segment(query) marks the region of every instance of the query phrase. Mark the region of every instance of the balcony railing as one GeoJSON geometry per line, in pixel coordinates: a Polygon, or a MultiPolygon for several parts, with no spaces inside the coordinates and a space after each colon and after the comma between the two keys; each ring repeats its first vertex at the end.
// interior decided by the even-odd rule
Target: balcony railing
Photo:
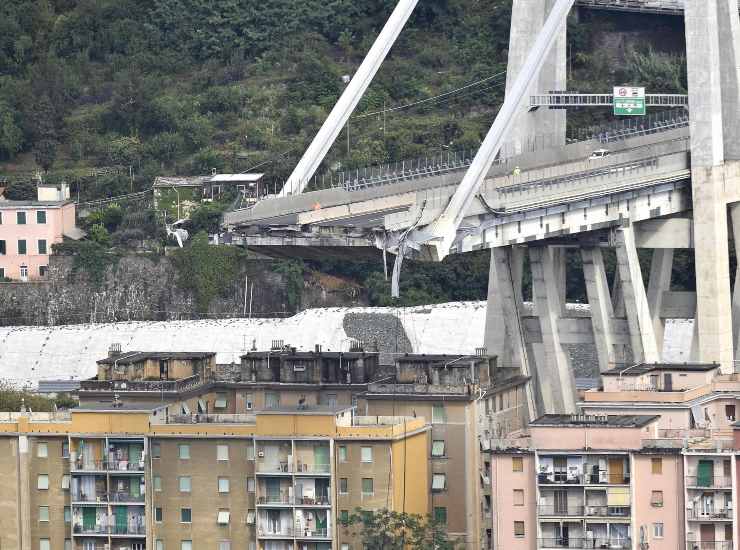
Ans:
{"type": "Polygon", "coordinates": [[[258,473],[293,473],[293,464],[286,459],[278,462],[270,462],[258,461],[256,464],[256,469],[258,473]]]}
{"type": "Polygon", "coordinates": [[[733,541],[687,541],[686,546],[686,550],[733,550],[733,541]]]}
{"type": "Polygon", "coordinates": [[[129,472],[144,472],[145,464],[143,460],[135,461],[117,460],[112,461],[108,461],[106,464],[108,471],[129,472]]]}
{"type": "Polygon", "coordinates": [[[297,473],[322,474],[329,474],[331,471],[331,464],[310,464],[302,463],[299,461],[297,465],[296,471],[297,473]]]}
{"type": "Polygon", "coordinates": [[[245,424],[254,424],[256,420],[256,415],[245,413],[239,413],[237,414],[201,414],[179,415],[170,415],[167,420],[167,424],[232,424],[236,423],[245,424]]]}
{"type": "Polygon", "coordinates": [[[692,520],[702,521],[709,520],[733,520],[733,512],[731,508],[712,508],[710,509],[687,509],[687,519],[692,520]]]}
{"type": "Polygon", "coordinates": [[[146,535],[146,530],[143,517],[141,519],[141,525],[127,525],[123,526],[111,525],[102,525],[86,526],[82,524],[75,524],[73,527],[73,534],[90,535],[108,535],[131,536],[141,536],[146,535]]]}
{"type": "Polygon", "coordinates": [[[686,476],[686,486],[690,488],[695,487],[701,488],[728,489],[732,489],[732,478],[723,476],[706,478],[701,476],[686,476]]]}
{"type": "Polygon", "coordinates": [[[538,507],[538,512],[539,516],[554,516],[558,517],[567,516],[584,516],[584,506],[574,506],[542,505],[538,507]]]}
{"type": "Polygon", "coordinates": [[[323,496],[311,497],[306,496],[295,499],[295,504],[301,506],[327,506],[331,504],[331,498],[327,495],[321,495],[323,496]]]}
{"type": "Polygon", "coordinates": [[[75,460],[70,460],[70,464],[71,470],[88,471],[106,471],[106,462],[102,460],[83,460],[80,456],[75,460]]]}
{"type": "Polygon", "coordinates": [[[133,495],[129,493],[121,492],[114,492],[110,494],[110,502],[133,502],[137,503],[145,501],[145,495],[141,494],[137,495],[133,495]]]}
{"type": "Polygon", "coordinates": [[[584,483],[584,477],[580,474],[569,474],[565,472],[542,472],[538,474],[538,483],[543,484],[570,484],[579,485],[584,483]]]}
{"type": "Polygon", "coordinates": [[[278,495],[266,495],[257,497],[257,505],[288,505],[293,504],[294,500],[290,495],[286,494],[282,494],[278,495]]]}
{"type": "Polygon", "coordinates": [[[71,496],[71,502],[76,502],[105,503],[108,499],[108,495],[104,493],[87,494],[82,492],[78,492],[72,491],[71,496]]]}
{"type": "Polygon", "coordinates": [[[608,470],[595,469],[590,465],[586,465],[584,478],[585,480],[585,484],[593,485],[600,484],[630,484],[630,473],[628,472],[617,473],[606,471],[608,470]]]}
{"type": "Polygon", "coordinates": [[[299,538],[328,538],[328,529],[324,528],[325,529],[297,529],[295,537],[299,538]]]}
{"type": "Polygon", "coordinates": [[[143,380],[139,381],[119,380],[86,380],[80,382],[80,392],[91,391],[130,392],[181,392],[201,385],[203,381],[199,375],[195,375],[190,377],[177,380],[157,380],[149,381],[143,380]]]}
{"type": "Polygon", "coordinates": [[[582,550],[602,549],[617,550],[626,550],[631,548],[631,538],[566,538],[560,537],[558,538],[542,538],[538,539],[538,548],[543,549],[559,549],[564,548],[582,550]]]}
{"type": "Polygon", "coordinates": [[[114,461],[100,460],[85,460],[78,456],[77,459],[71,462],[71,470],[76,471],[100,471],[123,472],[143,472],[145,465],[143,460],[136,461],[112,460],[114,461]]]}
{"type": "Polygon", "coordinates": [[[631,514],[631,508],[628,506],[606,506],[601,505],[597,506],[585,506],[585,515],[591,517],[629,517],[631,514]]]}
{"type": "Polygon", "coordinates": [[[283,528],[278,530],[273,530],[263,526],[258,527],[258,537],[271,537],[290,538],[294,537],[295,530],[290,527],[283,528]]]}
{"type": "Polygon", "coordinates": [[[576,474],[565,472],[542,472],[538,474],[538,484],[571,484],[576,485],[587,484],[591,485],[602,484],[630,484],[630,473],[619,474],[609,473],[605,471],[594,471],[592,470],[585,474],[580,473],[576,474]]]}

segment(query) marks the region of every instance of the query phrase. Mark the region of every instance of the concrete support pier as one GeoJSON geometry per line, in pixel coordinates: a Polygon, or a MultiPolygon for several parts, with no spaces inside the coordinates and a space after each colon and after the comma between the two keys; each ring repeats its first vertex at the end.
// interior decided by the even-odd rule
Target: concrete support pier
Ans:
{"type": "Polygon", "coordinates": [[[586,289],[590,306],[595,346],[597,351],[600,373],[615,367],[616,357],[614,342],[614,311],[607,280],[601,248],[596,247],[584,247],[581,251],[586,289]]]}

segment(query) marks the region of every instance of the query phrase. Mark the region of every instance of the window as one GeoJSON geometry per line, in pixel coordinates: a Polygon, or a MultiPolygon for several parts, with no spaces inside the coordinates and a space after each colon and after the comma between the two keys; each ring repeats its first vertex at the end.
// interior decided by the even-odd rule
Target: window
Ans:
{"type": "Polygon", "coordinates": [[[446,416],[444,406],[443,404],[435,404],[432,408],[432,423],[442,423],[446,422],[446,416]]]}
{"type": "Polygon", "coordinates": [[[279,395],[274,392],[265,392],[265,409],[274,409],[279,407],[279,395]]]}
{"type": "Polygon", "coordinates": [[[46,442],[39,442],[37,445],[37,457],[40,458],[47,458],[48,456],[48,446],[46,442]]]}
{"type": "Polygon", "coordinates": [[[64,517],[64,522],[67,523],[71,523],[72,514],[71,513],[71,507],[69,506],[64,506],[64,511],[63,509],[64,517]]]}
{"type": "Polygon", "coordinates": [[[156,474],[153,478],[154,489],[157,493],[162,491],[162,480],[161,476],[157,475],[156,474]]]}
{"type": "Polygon", "coordinates": [[[525,535],[525,523],[522,521],[514,521],[514,535],[517,537],[524,537],[525,535]]]}
{"type": "Polygon", "coordinates": [[[182,459],[190,459],[190,445],[188,444],[181,444],[178,446],[179,450],[179,458],[182,459]]]}
{"type": "Polygon", "coordinates": [[[44,265],[40,265],[42,266],[39,266],[39,276],[42,277],[46,277],[48,274],[48,266],[44,265]]]}
{"type": "Polygon", "coordinates": [[[445,455],[445,440],[434,440],[432,444],[432,457],[441,457],[445,455]]]}
{"type": "Polygon", "coordinates": [[[247,447],[247,453],[246,451],[247,460],[252,461],[254,461],[255,457],[255,453],[253,444],[251,442],[247,447]]]}
{"type": "Polygon", "coordinates": [[[332,408],[336,408],[337,406],[337,394],[328,394],[327,397],[327,403],[328,407],[332,408]]]}
{"type": "Polygon", "coordinates": [[[248,510],[247,514],[246,523],[251,525],[255,523],[255,511],[253,510],[248,510]]]}
{"type": "Polygon", "coordinates": [[[346,478],[340,478],[339,483],[339,493],[342,494],[348,494],[348,479],[346,478]]]}
{"type": "Polygon", "coordinates": [[[342,462],[347,462],[347,458],[348,456],[347,452],[347,448],[345,445],[341,445],[340,447],[339,445],[339,461],[342,462]]]}
{"type": "Polygon", "coordinates": [[[229,461],[228,445],[217,445],[217,460],[220,461],[229,461]]]}
{"type": "Polygon", "coordinates": [[[180,492],[191,492],[191,477],[187,476],[182,476],[180,477],[179,478],[179,488],[180,492]]]}
{"type": "Polygon", "coordinates": [[[192,550],[192,541],[190,540],[182,540],[181,543],[181,550],[192,550]]]}
{"type": "Polygon", "coordinates": [[[67,441],[63,441],[65,442],[62,442],[62,457],[65,458],[69,458],[69,444],[67,441]]]}
{"type": "Polygon", "coordinates": [[[373,495],[374,491],[374,486],[372,478],[362,478],[362,496],[369,496],[373,495]]]}
{"type": "Polygon", "coordinates": [[[524,490],[520,489],[514,489],[513,492],[513,497],[514,505],[517,506],[523,506],[524,504],[524,490]]]}
{"type": "Polygon", "coordinates": [[[230,516],[230,511],[226,510],[219,510],[217,516],[217,524],[220,525],[227,525],[229,524],[230,516]]]}
{"type": "Polygon", "coordinates": [[[664,524],[662,523],[653,523],[653,534],[655,538],[663,538],[664,536],[664,524]]]}
{"type": "Polygon", "coordinates": [[[19,255],[23,255],[27,254],[27,247],[26,240],[18,240],[18,253],[19,255]]]}
{"type": "Polygon", "coordinates": [[[49,520],[49,507],[47,506],[39,506],[39,522],[48,522],[49,520]]]}
{"type": "Polygon", "coordinates": [[[219,541],[218,546],[218,550],[230,550],[231,548],[230,541],[226,540],[224,541],[219,541]]]}
{"type": "Polygon", "coordinates": [[[361,448],[361,462],[364,463],[371,463],[373,462],[373,458],[372,447],[368,447],[364,446],[362,447],[361,448]]]}
{"type": "Polygon", "coordinates": [[[663,505],[663,491],[661,490],[653,490],[651,496],[651,505],[654,507],[662,507],[663,505]]]}
{"type": "Polygon", "coordinates": [[[160,443],[156,442],[151,444],[151,455],[153,459],[157,459],[161,458],[161,447],[160,443]]]}
{"type": "Polygon", "coordinates": [[[253,409],[253,395],[252,393],[248,393],[246,394],[245,395],[245,407],[248,411],[253,409]]]}
{"type": "Polygon", "coordinates": [[[662,474],[662,458],[658,457],[659,458],[652,458],[651,461],[651,466],[652,474],[662,474]]]}
{"type": "Polygon", "coordinates": [[[512,460],[512,471],[515,472],[523,472],[523,458],[521,457],[513,457],[512,460]]]}
{"type": "MultiPolygon", "coordinates": [[[[5,272],[4,268],[0,268],[0,280],[4,279],[5,277],[5,272]]],[[[0,242],[2,242],[1,240],[0,242]]],[[[2,255],[1,253],[0,255],[2,255]]]]}
{"type": "Polygon", "coordinates": [[[36,212],[36,220],[37,224],[45,224],[46,222],[46,211],[40,210],[36,212]]]}
{"type": "Polygon", "coordinates": [[[155,507],[155,515],[154,513],[155,519],[154,517],[155,522],[159,522],[158,523],[163,521],[163,508],[161,507],[155,507]]]}
{"type": "Polygon", "coordinates": [[[248,478],[247,481],[247,492],[252,493],[256,492],[255,491],[255,482],[254,478],[248,478]]]}
{"type": "Polygon", "coordinates": [[[62,477],[61,482],[61,488],[64,490],[69,490],[70,486],[70,475],[65,473],[62,477]]]}
{"type": "Polygon", "coordinates": [[[230,487],[230,482],[229,478],[225,478],[221,477],[219,478],[218,479],[218,489],[219,493],[229,493],[230,487]]]}
{"type": "Polygon", "coordinates": [[[726,405],[725,407],[725,411],[726,419],[729,421],[735,421],[736,411],[735,405],[726,405]]]}
{"type": "Polygon", "coordinates": [[[47,254],[47,241],[44,239],[39,239],[37,242],[38,249],[38,253],[39,255],[43,255],[47,254]]]}
{"type": "Polygon", "coordinates": [[[179,520],[183,523],[191,523],[192,519],[192,513],[191,508],[181,508],[181,520],[179,520]]]}
{"type": "Polygon", "coordinates": [[[26,281],[28,277],[28,266],[24,265],[20,265],[20,276],[22,281],[26,281]]]}
{"type": "Polygon", "coordinates": [[[226,393],[217,393],[216,395],[216,399],[214,404],[215,408],[220,408],[222,409],[227,407],[228,403],[227,401],[227,397],[226,393]]]}
{"type": "Polygon", "coordinates": [[[346,543],[342,543],[341,546],[341,550],[350,550],[350,545],[346,543]]]}
{"type": "Polygon", "coordinates": [[[434,521],[442,525],[446,525],[447,521],[447,507],[434,507],[434,521]]]}
{"type": "Polygon", "coordinates": [[[2,225],[3,218],[2,216],[2,212],[0,212],[0,225],[2,225]]]}
{"type": "Polygon", "coordinates": [[[349,511],[347,510],[341,510],[340,515],[340,522],[346,525],[349,521],[349,511]]]}
{"type": "Polygon", "coordinates": [[[164,544],[163,540],[159,539],[157,539],[155,543],[155,550],[164,550],[164,544]]]}
{"type": "Polygon", "coordinates": [[[49,486],[49,481],[48,474],[39,474],[37,480],[37,488],[40,490],[48,490],[49,486]]]}
{"type": "Polygon", "coordinates": [[[26,223],[26,212],[17,212],[17,224],[20,225],[25,225],[26,223]]]}
{"type": "Polygon", "coordinates": [[[7,253],[6,250],[6,241],[4,240],[0,240],[0,255],[4,255],[7,253]]]}
{"type": "Polygon", "coordinates": [[[446,489],[446,474],[434,473],[432,480],[432,490],[441,491],[446,489]]]}
{"type": "Polygon", "coordinates": [[[48,538],[43,538],[39,540],[39,550],[50,550],[50,542],[48,538]]]}

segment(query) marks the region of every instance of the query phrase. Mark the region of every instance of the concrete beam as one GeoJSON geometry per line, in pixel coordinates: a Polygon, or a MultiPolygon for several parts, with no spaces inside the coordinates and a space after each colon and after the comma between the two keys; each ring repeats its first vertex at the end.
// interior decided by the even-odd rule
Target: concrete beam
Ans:
{"type": "Polygon", "coordinates": [[[614,313],[605,270],[601,248],[589,247],[581,250],[583,264],[584,276],[588,298],[591,309],[591,317],[593,326],[594,340],[597,351],[600,373],[608,370],[614,366],[615,362],[614,335],[613,319],[614,313]]]}
{"type": "Polygon", "coordinates": [[[653,253],[647,293],[647,299],[658,351],[662,356],[664,329],[664,322],[661,316],[662,308],[662,303],[665,295],[665,291],[670,290],[674,251],[671,249],[655,249],[653,253]]]}
{"type": "Polygon", "coordinates": [[[663,319],[694,319],[696,315],[696,293],[691,291],[664,291],[661,303],[661,308],[660,317],[663,319]]]}
{"type": "Polygon", "coordinates": [[[726,160],[740,160],[740,16],[738,10],[738,0],[718,0],[718,34],[721,47],[720,56],[720,66],[721,80],[724,156],[726,160]]]}
{"type": "Polygon", "coordinates": [[[561,292],[557,281],[556,250],[548,247],[531,247],[530,252],[530,264],[532,272],[532,286],[535,309],[540,321],[544,352],[544,360],[536,365],[539,391],[543,399],[544,413],[554,413],[567,414],[576,412],[576,397],[575,382],[567,355],[560,342],[558,324],[562,313],[561,292]]]}
{"type": "Polygon", "coordinates": [[[615,238],[617,245],[617,261],[632,346],[633,358],[635,362],[660,362],[660,357],[654,331],[635,243],[634,231],[631,226],[625,226],[615,231],[615,238]]]}
{"type": "Polygon", "coordinates": [[[694,247],[693,238],[693,222],[691,218],[668,218],[664,219],[647,220],[635,224],[636,248],[667,249],[689,249],[694,247]]]}

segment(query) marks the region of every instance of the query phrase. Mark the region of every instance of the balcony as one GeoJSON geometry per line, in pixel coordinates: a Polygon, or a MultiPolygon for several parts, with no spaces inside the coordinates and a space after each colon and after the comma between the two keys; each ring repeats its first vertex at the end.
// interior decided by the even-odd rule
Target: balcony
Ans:
{"type": "Polygon", "coordinates": [[[245,413],[239,413],[237,414],[201,414],[179,415],[170,415],[166,420],[166,424],[255,424],[257,415],[245,413]]]}
{"type": "Polygon", "coordinates": [[[85,460],[81,457],[78,457],[74,460],[70,459],[70,468],[71,472],[79,471],[82,472],[105,472],[107,467],[106,461],[100,460],[85,460]]]}
{"type": "Polygon", "coordinates": [[[131,472],[142,473],[144,472],[145,464],[144,460],[131,461],[125,460],[115,460],[111,461],[106,461],[106,467],[107,471],[114,472],[131,472]]]}
{"type": "Polygon", "coordinates": [[[687,509],[687,519],[690,521],[733,521],[733,510],[730,508],[712,508],[710,509],[701,509],[697,510],[693,509],[687,509]]]}
{"type": "Polygon", "coordinates": [[[256,466],[256,472],[259,474],[290,474],[294,472],[293,464],[287,460],[281,460],[277,462],[273,462],[257,461],[256,466]]]}
{"type": "Polygon", "coordinates": [[[687,541],[686,546],[686,550],[733,550],[733,541],[687,541]]]}
{"type": "Polygon", "coordinates": [[[538,515],[541,517],[582,517],[584,514],[584,506],[574,506],[546,505],[538,506],[538,515]]]}
{"type": "Polygon", "coordinates": [[[324,529],[300,529],[296,530],[296,538],[301,539],[325,539],[330,538],[328,531],[325,527],[324,529]]]}
{"type": "Polygon", "coordinates": [[[134,495],[130,493],[120,492],[114,492],[109,494],[109,498],[110,502],[119,503],[143,503],[145,500],[145,495],[142,494],[134,495]]]}
{"type": "Polygon", "coordinates": [[[585,506],[585,515],[588,517],[630,517],[631,513],[631,508],[628,506],[608,506],[601,505],[597,506],[585,506]]]}
{"type": "Polygon", "coordinates": [[[83,503],[102,504],[106,504],[108,500],[108,496],[107,493],[97,493],[87,494],[82,492],[71,491],[71,501],[74,503],[83,503]]]}
{"type": "Polygon", "coordinates": [[[110,461],[104,460],[85,460],[80,457],[73,461],[70,461],[70,468],[72,472],[106,472],[133,473],[143,473],[145,465],[143,459],[133,462],[125,460],[114,460],[110,461]]]}
{"type": "Polygon", "coordinates": [[[111,527],[110,534],[113,536],[146,536],[146,532],[145,525],[143,525],[143,518],[141,518],[142,524],[138,524],[130,525],[132,524],[117,526],[119,525],[115,525],[111,527]]]}
{"type": "Polygon", "coordinates": [[[295,531],[293,528],[289,527],[274,529],[269,529],[261,525],[258,529],[258,538],[294,538],[295,531]]]}
{"type": "Polygon", "coordinates": [[[330,475],[331,471],[331,465],[327,463],[328,464],[313,464],[303,463],[299,460],[297,464],[296,471],[297,474],[318,475],[330,475]]]}
{"type": "Polygon", "coordinates": [[[115,525],[94,525],[74,524],[73,531],[74,535],[93,536],[102,536],[137,537],[142,537],[146,536],[146,529],[144,523],[144,518],[142,517],[139,524],[115,525]]]}
{"type": "Polygon", "coordinates": [[[96,536],[94,535],[107,536],[109,533],[109,526],[105,525],[93,525],[73,524],[73,534],[77,535],[96,536]]]}
{"type": "Polygon", "coordinates": [[[305,496],[295,499],[296,506],[331,506],[331,500],[329,495],[320,495],[315,497],[311,497],[305,496]]]}
{"type": "Polygon", "coordinates": [[[182,392],[202,385],[204,382],[198,374],[190,377],[177,380],[153,380],[149,381],[145,380],[136,381],[122,380],[89,380],[81,381],[79,391],[84,392],[153,392],[161,393],[164,392],[182,392]]]}
{"type": "Polygon", "coordinates": [[[559,538],[542,538],[538,539],[538,549],[564,549],[591,550],[596,549],[619,550],[629,550],[631,547],[631,539],[627,538],[612,539],[606,538],[559,538]]]}
{"type": "Polygon", "coordinates": [[[687,488],[708,489],[723,489],[732,490],[732,478],[722,476],[712,477],[686,476],[686,481],[685,481],[687,488]]]}
{"type": "Polygon", "coordinates": [[[559,484],[582,485],[584,482],[584,476],[579,474],[575,475],[564,472],[542,472],[538,474],[538,484],[559,484]]]}
{"type": "Polygon", "coordinates": [[[279,506],[292,505],[294,502],[294,498],[285,492],[280,494],[276,494],[260,496],[257,497],[257,506],[279,506]]]}

